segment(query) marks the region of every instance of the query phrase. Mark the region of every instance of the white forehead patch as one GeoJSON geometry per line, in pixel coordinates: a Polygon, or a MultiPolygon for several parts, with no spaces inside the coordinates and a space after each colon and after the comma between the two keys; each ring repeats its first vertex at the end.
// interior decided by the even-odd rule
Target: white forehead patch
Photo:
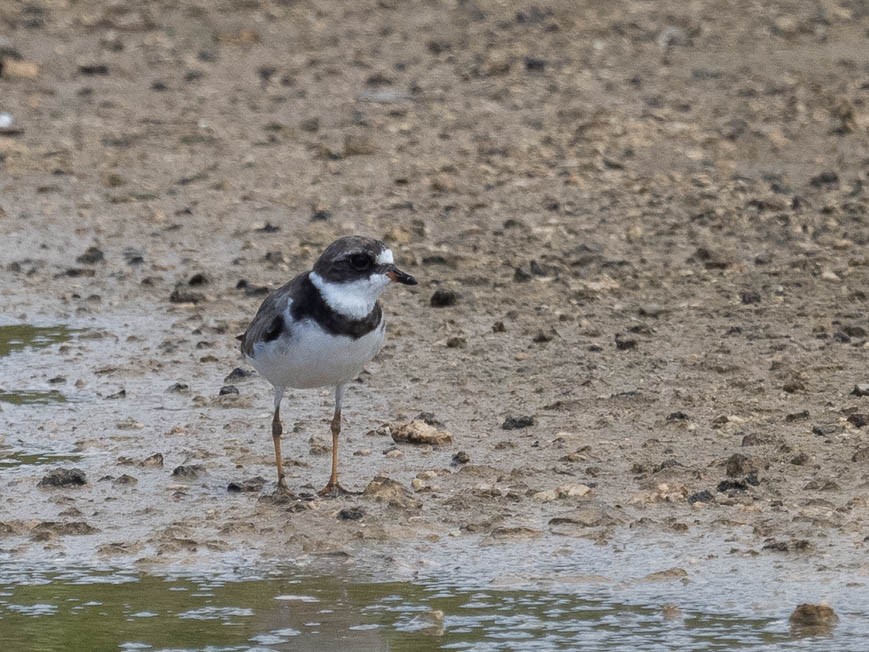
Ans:
{"type": "Polygon", "coordinates": [[[394,264],[394,259],[392,251],[390,249],[386,249],[379,254],[375,262],[380,265],[385,264],[394,264]]]}

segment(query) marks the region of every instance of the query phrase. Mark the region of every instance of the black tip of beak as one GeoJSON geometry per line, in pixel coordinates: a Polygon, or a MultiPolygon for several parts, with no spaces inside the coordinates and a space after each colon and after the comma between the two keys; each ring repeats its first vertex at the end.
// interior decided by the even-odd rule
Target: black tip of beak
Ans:
{"type": "Polygon", "coordinates": [[[417,285],[417,280],[412,276],[402,271],[395,267],[394,267],[388,271],[387,274],[392,281],[395,282],[407,285],[417,285]]]}

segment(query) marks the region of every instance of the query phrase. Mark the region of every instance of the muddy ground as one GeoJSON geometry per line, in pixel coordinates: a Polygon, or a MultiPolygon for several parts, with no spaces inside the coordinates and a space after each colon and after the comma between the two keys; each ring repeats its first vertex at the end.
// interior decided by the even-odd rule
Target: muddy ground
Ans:
{"type": "Polygon", "coordinates": [[[318,553],[355,556],[380,543],[412,558],[406,543],[467,536],[470,543],[591,537],[605,543],[619,528],[679,538],[701,533],[740,538],[737,554],[804,555],[809,564],[841,565],[863,575],[869,505],[869,399],[854,387],[869,383],[867,213],[869,17],[857,1],[730,3],[725,14],[717,2],[169,2],[5,2],[0,9],[0,108],[16,121],[0,138],[0,288],[5,323],[65,324],[82,330],[67,343],[2,359],[4,389],[60,390],[66,403],[2,405],[0,442],[11,451],[73,453],[71,461],[4,468],[0,474],[0,547],[10,555],[71,555],[83,549],[103,560],[175,561],[223,552],[291,559],[318,553]],[[308,498],[328,479],[330,391],[294,392],[284,406],[289,483],[299,500],[274,497],[269,384],[259,377],[226,378],[241,362],[235,340],[270,289],[306,269],[330,240],[350,232],[383,237],[420,285],[387,292],[388,344],[347,396],[341,452],[343,484],[368,494],[331,500],[308,498]],[[384,424],[406,422],[422,412],[453,434],[451,446],[394,444],[384,424]],[[84,486],[36,486],[55,467],[84,471],[84,486]],[[453,291],[453,305],[431,305],[437,290],[453,291]]]}

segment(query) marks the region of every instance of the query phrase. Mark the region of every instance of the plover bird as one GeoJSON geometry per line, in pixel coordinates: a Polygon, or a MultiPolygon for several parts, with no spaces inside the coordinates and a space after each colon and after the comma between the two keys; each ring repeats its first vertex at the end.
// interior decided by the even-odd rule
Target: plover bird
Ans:
{"type": "Polygon", "coordinates": [[[331,423],[332,445],[332,462],[330,479],[318,495],[335,496],[348,492],[338,483],[338,440],[341,428],[342,401],[346,386],[381,349],[385,336],[385,321],[378,297],[392,282],[415,286],[415,278],[395,267],[392,251],[381,241],[361,236],[347,236],[339,239],[328,246],[315,263],[312,270],[301,274],[269,295],[263,302],[244,334],[238,337],[243,355],[274,387],[274,408],[272,430],[279,489],[288,490],[284,473],[281,448],[280,402],[287,388],[334,387],[335,408],[331,423]]]}

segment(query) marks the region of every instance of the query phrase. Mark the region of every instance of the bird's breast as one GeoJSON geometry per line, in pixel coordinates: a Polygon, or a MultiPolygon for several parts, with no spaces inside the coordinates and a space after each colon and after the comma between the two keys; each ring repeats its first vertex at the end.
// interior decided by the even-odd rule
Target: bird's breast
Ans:
{"type": "Polygon", "coordinates": [[[361,372],[365,364],[379,352],[385,339],[385,321],[381,319],[380,324],[368,333],[357,338],[344,335],[334,335],[323,331],[314,321],[306,320],[292,324],[291,336],[257,344],[250,359],[257,371],[273,384],[292,388],[308,388],[337,385],[353,379],[361,372]]]}

